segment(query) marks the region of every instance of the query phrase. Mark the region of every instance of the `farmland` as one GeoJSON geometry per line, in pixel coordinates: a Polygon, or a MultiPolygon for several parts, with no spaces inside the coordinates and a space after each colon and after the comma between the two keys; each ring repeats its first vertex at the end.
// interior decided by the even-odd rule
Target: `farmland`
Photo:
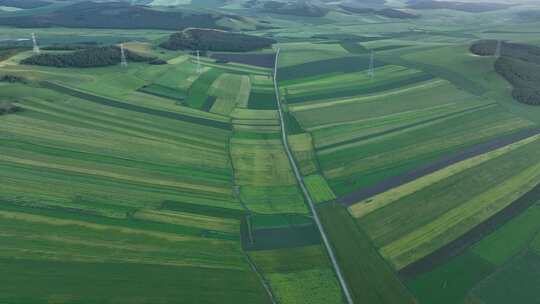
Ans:
{"type": "Polygon", "coordinates": [[[536,95],[538,33],[537,4],[467,4],[370,0],[352,5],[329,1],[183,1],[82,2],[39,0],[23,4],[0,0],[0,269],[0,302],[13,304],[54,303],[143,303],[408,304],[537,303],[540,262],[540,107],[525,103],[536,95]],[[33,46],[32,32],[40,52],[33,46]]]}

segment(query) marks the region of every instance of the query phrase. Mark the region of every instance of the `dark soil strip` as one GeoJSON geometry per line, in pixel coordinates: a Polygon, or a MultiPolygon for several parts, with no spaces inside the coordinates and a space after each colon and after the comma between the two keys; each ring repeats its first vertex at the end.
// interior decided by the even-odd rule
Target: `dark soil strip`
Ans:
{"type": "Polygon", "coordinates": [[[461,253],[467,248],[493,232],[503,225],[540,200],[540,184],[500,211],[490,218],[475,227],[457,239],[449,243],[423,258],[407,266],[399,271],[400,276],[409,279],[414,277],[422,273],[427,272],[439,265],[447,261],[451,258],[461,253]]]}
{"type": "Polygon", "coordinates": [[[274,68],[275,54],[241,54],[219,53],[212,53],[211,58],[224,62],[232,62],[249,65],[261,67],[266,68],[274,68]]]}
{"type": "Polygon", "coordinates": [[[477,107],[470,108],[459,111],[446,114],[438,116],[417,122],[402,126],[379,132],[356,138],[342,142],[335,143],[315,150],[319,151],[323,151],[329,149],[356,142],[366,140],[385,135],[401,131],[418,126],[436,121],[442,119],[462,114],[467,112],[489,107],[496,103],[489,103],[491,104],[477,106],[477,107]]]}
{"type": "Polygon", "coordinates": [[[477,145],[464,151],[436,161],[428,165],[387,179],[373,186],[361,189],[338,199],[337,201],[347,206],[351,205],[373,196],[387,191],[444,168],[469,158],[483,154],[519,141],[535,135],[540,134],[540,128],[524,130],[501,138],[495,139],[486,143],[477,145]]]}
{"type": "Polygon", "coordinates": [[[43,81],[39,84],[45,88],[53,90],[79,98],[103,105],[120,108],[127,110],[151,115],[193,123],[205,125],[228,130],[232,130],[232,125],[229,123],[223,122],[197,117],[190,116],[172,112],[163,111],[121,102],[95,95],[86,93],[48,81],[43,81]]]}
{"type": "Polygon", "coordinates": [[[215,96],[208,96],[205,102],[205,103],[201,109],[202,110],[208,112],[212,107],[217,99],[215,96]]]}

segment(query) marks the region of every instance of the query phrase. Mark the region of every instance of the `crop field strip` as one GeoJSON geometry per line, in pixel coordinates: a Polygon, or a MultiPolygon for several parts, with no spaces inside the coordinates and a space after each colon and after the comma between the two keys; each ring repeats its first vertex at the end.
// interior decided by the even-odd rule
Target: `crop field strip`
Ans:
{"type": "MultiPolygon", "coordinates": [[[[2,159],[0,163],[3,181],[1,210],[4,244],[10,244],[2,256],[6,258],[14,254],[18,255],[23,263],[13,264],[14,268],[38,262],[41,267],[60,267],[59,276],[46,278],[51,289],[63,293],[59,281],[65,279],[79,281],[76,273],[69,272],[67,267],[78,269],[93,267],[99,273],[104,273],[106,267],[120,271],[151,271],[170,277],[179,272],[203,274],[201,280],[213,279],[217,283],[228,276],[238,292],[218,297],[231,300],[241,294],[257,302],[266,302],[265,293],[239,249],[239,218],[223,218],[215,212],[209,215],[196,211],[207,206],[226,206],[225,211],[243,209],[232,193],[231,169],[227,153],[229,130],[214,127],[196,121],[171,119],[105,103],[88,103],[85,99],[56,91],[38,89],[36,97],[27,97],[20,102],[24,111],[3,121],[2,159]],[[8,219],[13,222],[13,227],[28,222],[36,231],[19,231],[11,235],[7,232],[8,219]],[[102,231],[110,231],[108,241],[94,239],[102,231]],[[40,237],[41,242],[37,245],[36,238],[43,230],[51,233],[50,238],[40,237]],[[70,226],[70,235],[51,232],[70,226]],[[50,249],[51,244],[70,244],[63,249],[50,249]],[[117,238],[123,238],[125,249],[118,247],[117,238]],[[186,209],[182,207],[186,200],[195,206],[186,209]],[[207,252],[219,253],[219,259],[207,252]],[[134,245],[128,245],[128,238],[133,239],[134,245]],[[139,243],[155,246],[144,248],[139,243]],[[159,246],[157,241],[168,243],[159,246]]],[[[150,288],[145,296],[150,299],[160,292],[190,297],[198,293],[171,292],[172,283],[158,288],[150,288]]],[[[208,302],[230,288],[218,288],[211,283],[212,296],[197,301],[208,302]]],[[[120,285],[124,300],[134,299],[128,295],[129,285],[120,285]]],[[[149,280],[145,276],[129,281],[136,285],[149,280]]],[[[35,290],[27,299],[39,299],[40,293],[35,290]]],[[[203,283],[195,280],[194,290],[203,283]]],[[[94,282],[97,277],[84,279],[94,282]]],[[[11,301],[19,298],[6,298],[11,301]]]]}
{"type": "Polygon", "coordinates": [[[100,104],[124,109],[136,112],[144,113],[156,116],[187,121],[197,123],[211,125],[220,128],[229,129],[230,125],[223,122],[210,120],[202,118],[194,117],[172,112],[161,111],[113,100],[103,97],[87,93],[54,83],[50,82],[41,82],[42,86],[49,89],[55,90],[61,93],[67,94],[92,102],[100,104]]]}
{"type": "Polygon", "coordinates": [[[474,146],[464,151],[461,151],[453,155],[445,157],[425,166],[385,180],[375,185],[349,194],[339,198],[340,203],[349,206],[356,217],[366,213],[360,210],[371,210],[375,208],[379,208],[374,201],[378,200],[378,194],[386,202],[385,195],[395,199],[394,193],[401,197],[410,193],[409,184],[419,184],[423,186],[423,179],[430,182],[434,179],[431,175],[441,174],[441,178],[447,177],[444,172],[439,172],[439,170],[448,170],[454,173],[453,167],[455,166],[457,170],[461,170],[460,163],[470,163],[474,165],[479,162],[489,160],[489,154],[498,155],[514,148],[513,146],[519,147],[522,141],[526,143],[536,139],[540,133],[540,129],[532,129],[522,131],[484,143],[474,146]]]}
{"type": "Polygon", "coordinates": [[[457,238],[511,204],[517,199],[535,187],[540,181],[534,172],[538,162],[531,154],[533,150],[537,149],[538,140],[536,140],[461,172],[435,183],[397,200],[384,208],[372,212],[360,218],[359,222],[373,239],[375,244],[379,247],[383,256],[391,261],[394,266],[399,269],[425,256],[457,238]],[[450,183],[454,188],[462,184],[472,184],[478,186],[463,189],[470,189],[459,194],[447,191],[441,192],[442,187],[447,190],[450,183]],[[438,206],[429,205],[429,199],[434,193],[438,193],[439,201],[449,202],[438,206]],[[407,220],[410,212],[414,212],[414,220],[407,220]],[[387,217],[390,213],[395,212],[396,208],[400,209],[402,213],[395,213],[387,217]],[[478,185],[478,179],[483,179],[482,186],[478,185]],[[387,224],[390,217],[394,218],[391,224],[387,224]],[[399,231],[394,229],[395,225],[399,225],[399,231]],[[407,210],[400,207],[407,205],[407,210]],[[489,179],[482,178],[487,174],[489,179]],[[414,204],[406,203],[415,200],[414,204]],[[421,238],[422,244],[417,243],[421,238]]]}
{"type": "Polygon", "coordinates": [[[398,175],[427,164],[441,157],[500,136],[514,133],[519,130],[532,127],[532,123],[521,119],[506,112],[497,107],[489,107],[439,121],[403,132],[377,137],[367,140],[322,151],[317,154],[324,175],[329,181],[332,188],[337,195],[342,196],[357,189],[373,185],[387,178],[389,174],[398,175]],[[465,132],[472,129],[477,131],[472,134],[465,132]],[[442,130],[435,135],[434,130],[442,130]],[[394,157],[384,157],[390,153],[394,157]],[[362,180],[358,179],[362,175],[362,180]]]}

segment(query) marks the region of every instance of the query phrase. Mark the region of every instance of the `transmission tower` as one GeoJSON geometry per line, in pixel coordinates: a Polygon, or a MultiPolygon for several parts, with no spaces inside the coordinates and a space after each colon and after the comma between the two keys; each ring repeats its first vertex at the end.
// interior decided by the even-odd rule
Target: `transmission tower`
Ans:
{"type": "Polygon", "coordinates": [[[128,64],[126,58],[125,51],[123,43],[120,44],[121,58],[121,66],[126,67],[128,64]]]}
{"type": "Polygon", "coordinates": [[[370,56],[370,60],[368,72],[368,75],[372,80],[374,76],[374,53],[375,52],[371,51],[370,56]]]}
{"type": "Polygon", "coordinates": [[[200,53],[198,49],[196,53],[197,63],[197,73],[200,74],[202,73],[202,70],[200,60],[200,53]]]}
{"type": "Polygon", "coordinates": [[[497,44],[496,49],[494,54],[495,58],[499,58],[501,55],[501,50],[502,44],[501,40],[497,40],[497,44]]]}
{"type": "Polygon", "coordinates": [[[34,32],[33,34],[32,32],[31,37],[33,44],[33,52],[36,54],[40,54],[40,50],[38,45],[37,42],[36,36],[34,32]]]}

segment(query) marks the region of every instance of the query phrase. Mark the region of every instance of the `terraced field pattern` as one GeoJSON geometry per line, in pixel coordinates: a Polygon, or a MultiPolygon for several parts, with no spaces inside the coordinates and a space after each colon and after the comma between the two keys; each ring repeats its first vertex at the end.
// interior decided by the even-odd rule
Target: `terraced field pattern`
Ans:
{"type": "Polygon", "coordinates": [[[61,16],[70,2],[43,0],[22,5],[0,0],[0,275],[0,304],[171,304],[175,303],[362,304],[457,304],[540,303],[540,106],[522,104],[512,96],[513,85],[497,72],[496,63],[501,53],[481,57],[470,52],[470,45],[480,40],[512,41],[536,50],[540,44],[536,29],[540,19],[515,19],[526,10],[540,11],[540,6],[473,6],[474,12],[451,8],[407,8],[407,1],[375,2],[366,10],[344,9],[345,2],[292,2],[271,10],[273,1],[136,1],[113,4],[133,15],[157,17],[139,26],[120,18],[104,27],[82,26],[89,2],[75,3],[81,18],[61,20],[64,27],[41,23],[11,24],[23,16],[33,16],[29,23],[51,15],[61,16]],[[162,44],[174,31],[155,21],[177,13],[207,27],[273,39],[273,46],[242,52],[205,49],[165,49],[162,44]],[[150,59],[143,61],[130,60],[99,67],[59,67],[22,64],[37,53],[29,39],[36,32],[42,56],[58,56],[107,45],[150,59]],[[384,9],[399,4],[395,9],[403,15],[384,9]]]}

